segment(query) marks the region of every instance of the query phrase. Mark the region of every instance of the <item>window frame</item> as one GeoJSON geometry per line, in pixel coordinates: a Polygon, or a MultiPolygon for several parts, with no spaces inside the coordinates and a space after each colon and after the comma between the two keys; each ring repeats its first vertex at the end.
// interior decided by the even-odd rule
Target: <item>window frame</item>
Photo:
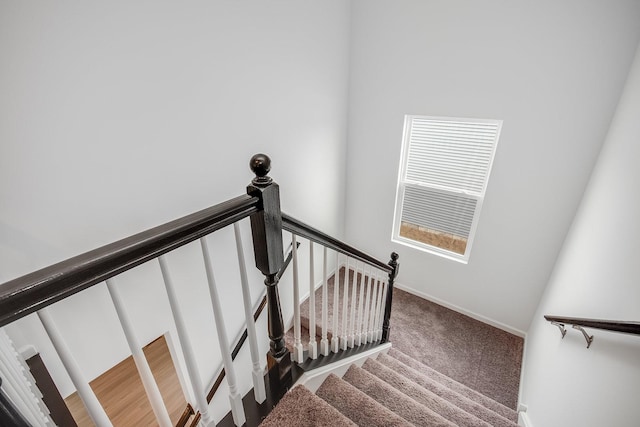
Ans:
{"type": "Polygon", "coordinates": [[[467,264],[469,260],[472,246],[474,241],[490,175],[492,169],[503,124],[503,120],[417,115],[405,115],[400,160],[396,190],[396,196],[391,241],[397,243],[411,247],[418,250],[436,255],[452,260],[467,264]],[[497,128],[493,144],[491,156],[486,169],[486,175],[480,192],[466,190],[406,179],[408,163],[412,123],[415,118],[442,121],[452,121],[465,123],[482,123],[495,124],[497,128]],[[400,235],[400,229],[402,221],[402,211],[404,204],[405,189],[409,187],[421,187],[448,194],[461,195],[476,200],[476,204],[464,254],[455,252],[405,237],[400,235]]]}

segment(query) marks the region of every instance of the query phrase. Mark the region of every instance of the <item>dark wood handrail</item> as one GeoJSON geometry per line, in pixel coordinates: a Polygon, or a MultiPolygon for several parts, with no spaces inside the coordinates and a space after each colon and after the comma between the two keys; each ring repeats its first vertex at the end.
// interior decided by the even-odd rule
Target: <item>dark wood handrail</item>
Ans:
{"type": "Polygon", "coordinates": [[[259,198],[247,195],[243,195],[120,240],[33,272],[0,285],[0,327],[112,277],[249,216],[258,211],[259,198]]]}
{"type": "Polygon", "coordinates": [[[392,267],[386,263],[375,258],[347,244],[324,233],[282,212],[282,217],[283,229],[290,232],[315,242],[377,268],[382,270],[388,273],[392,273],[392,267]]]}
{"type": "Polygon", "coordinates": [[[640,322],[608,320],[604,320],[585,318],[579,318],[558,316],[544,315],[544,317],[547,321],[573,325],[616,332],[636,335],[640,335],[640,322]]]}

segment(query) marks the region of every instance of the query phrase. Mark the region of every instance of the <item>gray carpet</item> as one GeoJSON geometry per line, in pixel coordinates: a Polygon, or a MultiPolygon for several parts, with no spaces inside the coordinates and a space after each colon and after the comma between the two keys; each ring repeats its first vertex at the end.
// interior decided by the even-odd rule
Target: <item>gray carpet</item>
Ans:
{"type": "Polygon", "coordinates": [[[433,392],[433,377],[425,375],[393,356],[399,356],[407,360],[412,359],[396,350],[388,355],[379,355],[378,360],[368,359],[361,368],[353,364],[341,379],[332,373],[327,377],[315,395],[303,386],[298,386],[285,395],[261,426],[292,426],[347,425],[352,422],[359,426],[372,427],[394,426],[473,427],[516,427],[517,413],[484,396],[489,406],[482,405],[465,396],[478,394],[451,379],[444,379],[443,383],[452,382],[456,390],[440,383],[435,387],[437,393],[433,392]],[[499,408],[506,416],[496,412],[491,408],[499,408]]]}
{"type": "MultiPolygon", "coordinates": [[[[434,303],[395,288],[392,308],[390,340],[394,348],[454,380],[512,409],[516,410],[524,340],[519,337],[434,303]]],[[[316,332],[320,334],[322,292],[320,288],[316,292],[316,332]]],[[[329,304],[329,328],[331,331],[333,298],[333,277],[328,282],[329,304]]],[[[303,325],[308,325],[309,306],[306,300],[301,306],[302,320],[303,325]]],[[[290,330],[286,338],[288,345],[294,341],[290,330]]],[[[308,342],[308,331],[304,330],[302,337],[304,343],[308,342]]],[[[340,301],[338,321],[341,325],[342,304],[340,301]]],[[[343,268],[340,273],[342,285],[346,276],[343,268]]],[[[340,289],[340,299],[344,294],[344,285],[340,289]]],[[[353,272],[349,271],[349,280],[353,280],[353,272]]]]}
{"type": "Polygon", "coordinates": [[[517,405],[524,339],[434,303],[395,288],[392,308],[390,340],[395,348],[441,373],[495,400],[512,409],[516,409],[517,405]]]}

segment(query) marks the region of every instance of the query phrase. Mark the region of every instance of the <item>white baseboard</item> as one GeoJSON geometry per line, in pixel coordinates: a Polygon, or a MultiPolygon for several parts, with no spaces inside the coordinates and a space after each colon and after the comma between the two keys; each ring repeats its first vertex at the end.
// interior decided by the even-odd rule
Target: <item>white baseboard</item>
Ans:
{"type": "Polygon", "coordinates": [[[518,420],[518,425],[524,427],[533,427],[533,425],[530,420],[526,412],[519,412],[518,415],[519,415],[518,420]]]}
{"type": "Polygon", "coordinates": [[[525,332],[484,316],[465,309],[432,296],[408,286],[395,282],[394,287],[435,303],[485,323],[503,330],[510,333],[524,338],[527,334],[525,332]]]}
{"type": "Polygon", "coordinates": [[[356,364],[360,366],[370,357],[375,357],[381,353],[387,353],[392,346],[390,342],[366,351],[346,358],[322,367],[304,373],[294,386],[303,385],[315,393],[320,386],[329,375],[333,373],[339,377],[343,376],[352,364],[356,364]]]}

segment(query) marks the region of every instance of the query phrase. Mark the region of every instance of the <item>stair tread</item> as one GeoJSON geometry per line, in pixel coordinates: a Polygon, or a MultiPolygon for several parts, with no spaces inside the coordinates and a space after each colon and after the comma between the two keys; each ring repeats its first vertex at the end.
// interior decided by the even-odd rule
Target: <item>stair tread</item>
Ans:
{"type": "Polygon", "coordinates": [[[317,391],[316,394],[333,406],[344,415],[360,426],[375,427],[385,427],[389,426],[406,427],[413,425],[393,412],[381,405],[373,399],[350,384],[333,374],[330,374],[317,391]]]}
{"type": "Polygon", "coordinates": [[[425,376],[430,378],[472,400],[488,408],[511,421],[517,422],[518,416],[516,411],[473,389],[445,375],[434,369],[392,347],[387,355],[395,359],[412,368],[425,376]]]}
{"type": "Polygon", "coordinates": [[[489,427],[489,424],[471,413],[427,389],[374,360],[367,360],[362,368],[366,370],[413,399],[430,408],[445,418],[459,426],[464,427],[489,427]]]}
{"type": "Polygon", "coordinates": [[[326,426],[329,419],[332,426],[345,427],[352,427],[356,425],[327,402],[314,394],[304,386],[301,385],[294,388],[285,395],[260,425],[262,427],[287,427],[302,426],[317,427],[326,426]]]}
{"type": "Polygon", "coordinates": [[[389,382],[403,391],[410,389],[412,393],[419,394],[415,389],[429,391],[477,418],[495,427],[518,427],[511,419],[506,418],[483,405],[457,392],[425,375],[395,358],[387,355],[380,354],[377,361],[371,360],[364,363],[370,371],[384,380],[389,382]]]}
{"type": "Polygon", "coordinates": [[[353,364],[345,374],[343,379],[387,408],[413,424],[419,426],[446,427],[454,427],[455,425],[431,409],[413,399],[367,371],[353,364]]]}

